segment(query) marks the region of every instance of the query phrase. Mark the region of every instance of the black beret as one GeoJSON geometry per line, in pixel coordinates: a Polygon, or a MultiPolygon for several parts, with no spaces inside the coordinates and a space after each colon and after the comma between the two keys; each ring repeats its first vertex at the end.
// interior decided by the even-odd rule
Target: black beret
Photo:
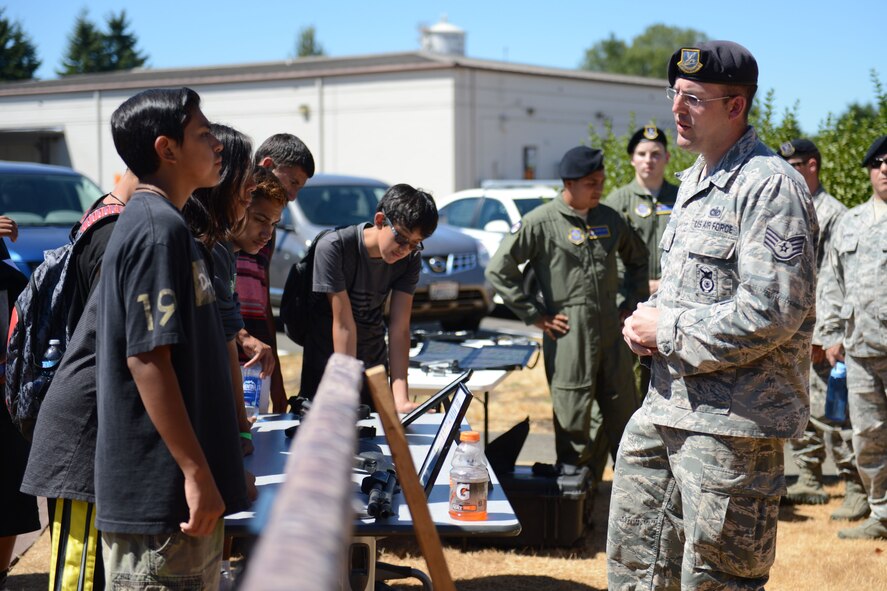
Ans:
{"type": "Polygon", "coordinates": [[[739,44],[728,41],[708,41],[692,47],[678,49],[672,56],[668,65],[668,81],[672,87],[678,77],[705,83],[757,86],[758,68],[756,60],[748,50],[739,44]]]}
{"type": "Polygon", "coordinates": [[[633,155],[634,150],[641,141],[654,141],[660,143],[667,149],[667,138],[662,130],[657,127],[650,125],[648,125],[636,131],[629,140],[627,147],[627,151],[629,155],[633,155]]]}
{"type": "Polygon", "coordinates": [[[568,151],[561,160],[559,167],[560,178],[564,180],[572,180],[584,177],[598,170],[603,169],[603,153],[600,149],[595,149],[585,146],[579,146],[568,151]]]}
{"type": "Polygon", "coordinates": [[[800,138],[782,144],[778,150],[779,155],[786,159],[796,154],[799,155],[819,154],[818,148],[810,139],[800,138]]]}
{"type": "Polygon", "coordinates": [[[862,163],[862,167],[867,167],[872,159],[877,156],[887,152],[887,135],[882,135],[874,141],[866,153],[862,163]]]}

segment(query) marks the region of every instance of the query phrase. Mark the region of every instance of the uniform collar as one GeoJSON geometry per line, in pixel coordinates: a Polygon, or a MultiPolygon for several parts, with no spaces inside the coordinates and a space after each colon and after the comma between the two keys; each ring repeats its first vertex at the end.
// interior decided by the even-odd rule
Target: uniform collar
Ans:
{"type": "Polygon", "coordinates": [[[683,182],[689,182],[696,185],[698,191],[706,189],[710,184],[723,189],[741,167],[750,157],[758,142],[757,133],[751,125],[743,135],[710,170],[709,174],[704,178],[700,178],[706,163],[702,156],[699,156],[692,167],[675,175],[683,182]]]}
{"type": "MultiPolygon", "coordinates": [[[[585,221],[587,220],[584,218],[566,204],[563,198],[562,192],[554,201],[554,205],[558,212],[566,216],[585,221]]],[[[588,211],[587,217],[591,217],[596,208],[593,208],[588,211]]]]}

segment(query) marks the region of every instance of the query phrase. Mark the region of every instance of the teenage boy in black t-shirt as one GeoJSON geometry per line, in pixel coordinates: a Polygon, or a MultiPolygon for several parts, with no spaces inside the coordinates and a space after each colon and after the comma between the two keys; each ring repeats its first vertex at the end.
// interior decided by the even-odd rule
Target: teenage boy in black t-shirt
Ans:
{"type": "Polygon", "coordinates": [[[161,588],[218,588],[223,535],[222,515],[243,510],[248,506],[224,335],[209,272],[179,211],[195,189],[219,183],[221,145],[211,132],[195,91],[183,88],[144,91],[125,101],[111,116],[112,135],[119,155],[141,182],[118,221],[104,257],[97,328],[98,436],[96,459],[96,524],[102,535],[107,582],[110,588],[144,585],[147,580],[161,588]]]}

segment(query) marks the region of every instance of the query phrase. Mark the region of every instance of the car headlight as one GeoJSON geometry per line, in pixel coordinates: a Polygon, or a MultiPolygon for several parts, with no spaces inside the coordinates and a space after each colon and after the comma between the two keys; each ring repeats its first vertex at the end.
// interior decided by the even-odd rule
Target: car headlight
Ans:
{"type": "Polygon", "coordinates": [[[488,250],[478,240],[478,249],[477,253],[478,261],[479,265],[486,267],[490,261],[490,254],[488,250]]]}

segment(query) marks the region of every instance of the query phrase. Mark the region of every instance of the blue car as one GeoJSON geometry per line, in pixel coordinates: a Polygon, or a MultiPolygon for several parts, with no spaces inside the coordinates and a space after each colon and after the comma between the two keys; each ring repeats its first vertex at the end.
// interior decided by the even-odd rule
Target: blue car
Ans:
{"type": "Polygon", "coordinates": [[[19,230],[17,241],[13,242],[7,237],[6,243],[12,259],[25,275],[29,276],[44,259],[44,251],[56,248],[69,241],[71,227],[103,193],[95,183],[70,168],[40,164],[0,161],[0,214],[9,217],[17,223],[19,230]]]}

